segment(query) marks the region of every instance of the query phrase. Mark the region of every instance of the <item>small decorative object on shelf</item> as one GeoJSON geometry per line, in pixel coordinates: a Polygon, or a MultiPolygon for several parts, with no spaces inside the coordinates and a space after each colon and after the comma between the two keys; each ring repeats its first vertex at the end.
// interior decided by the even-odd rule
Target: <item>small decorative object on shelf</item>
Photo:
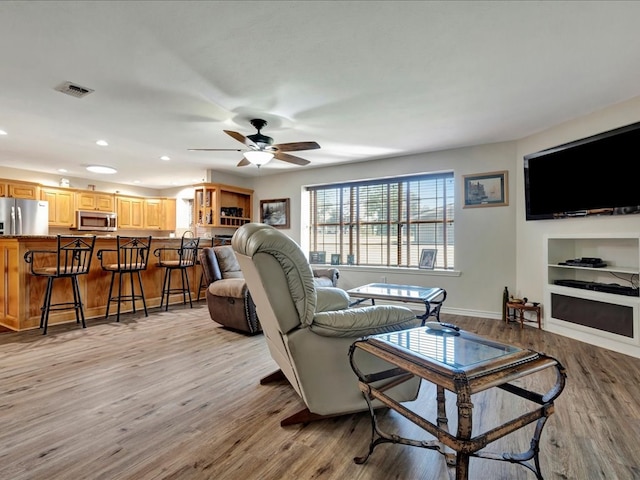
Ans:
{"type": "Polygon", "coordinates": [[[528,299],[525,297],[521,298],[523,299],[517,298],[515,298],[512,294],[509,300],[509,303],[519,304],[523,304],[527,302],[528,299]]]}
{"type": "Polygon", "coordinates": [[[326,263],[326,252],[324,251],[311,251],[309,254],[309,263],[312,264],[322,264],[326,263]]]}

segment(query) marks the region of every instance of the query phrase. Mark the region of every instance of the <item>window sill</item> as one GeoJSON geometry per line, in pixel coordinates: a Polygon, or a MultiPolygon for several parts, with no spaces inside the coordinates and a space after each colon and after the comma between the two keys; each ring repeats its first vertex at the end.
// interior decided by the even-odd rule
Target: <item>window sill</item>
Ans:
{"type": "Polygon", "coordinates": [[[461,276],[461,271],[454,270],[430,269],[426,269],[399,267],[366,266],[347,265],[327,265],[327,268],[337,268],[342,271],[366,272],[387,274],[391,273],[405,275],[415,275],[444,276],[457,277],[461,276]]]}

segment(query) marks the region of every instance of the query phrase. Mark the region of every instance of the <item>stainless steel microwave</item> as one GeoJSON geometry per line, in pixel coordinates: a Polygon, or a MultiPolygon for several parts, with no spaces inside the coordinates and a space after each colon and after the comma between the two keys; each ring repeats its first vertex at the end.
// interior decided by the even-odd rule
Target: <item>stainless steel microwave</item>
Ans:
{"type": "Polygon", "coordinates": [[[112,212],[90,211],[86,211],[78,210],[76,218],[76,226],[77,230],[94,231],[116,231],[117,227],[117,214],[112,212]]]}

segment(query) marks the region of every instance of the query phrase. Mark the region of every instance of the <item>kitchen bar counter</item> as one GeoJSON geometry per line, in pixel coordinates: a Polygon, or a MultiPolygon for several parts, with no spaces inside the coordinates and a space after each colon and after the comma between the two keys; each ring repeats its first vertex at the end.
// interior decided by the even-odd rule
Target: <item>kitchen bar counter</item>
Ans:
{"type": "MultiPolygon", "coordinates": [[[[39,328],[41,309],[47,282],[46,278],[31,276],[29,265],[23,258],[28,250],[55,250],[57,237],[53,235],[11,236],[0,236],[0,324],[15,331],[39,328]]],[[[93,259],[89,274],[78,276],[85,314],[90,328],[90,318],[103,318],[106,311],[111,274],[102,270],[95,253],[101,249],[116,249],[116,235],[97,235],[93,259]]],[[[154,249],[162,247],[179,248],[181,239],[170,237],[153,237],[147,270],[142,273],[142,280],[148,308],[160,306],[164,269],[157,267],[157,259],[153,254],[154,249]]],[[[72,290],[68,280],[61,279],[54,282],[53,298],[55,303],[72,300],[72,290]]],[[[48,326],[75,321],[74,310],[51,312],[48,326]]],[[[193,299],[197,297],[200,275],[199,265],[192,270],[189,278],[193,299]]],[[[170,303],[183,303],[182,295],[171,295],[170,303]]],[[[131,303],[122,303],[122,312],[132,311],[131,303]]],[[[180,280],[177,274],[171,284],[176,286],[180,280]]],[[[142,310],[141,302],[138,302],[136,308],[142,310]]],[[[129,288],[128,281],[123,283],[129,288]]],[[[208,246],[203,239],[203,246],[208,246]]]]}

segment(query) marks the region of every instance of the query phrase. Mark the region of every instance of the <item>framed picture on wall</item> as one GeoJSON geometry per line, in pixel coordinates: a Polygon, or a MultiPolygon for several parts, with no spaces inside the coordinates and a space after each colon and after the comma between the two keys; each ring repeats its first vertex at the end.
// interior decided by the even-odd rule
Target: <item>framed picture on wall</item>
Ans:
{"type": "Polygon", "coordinates": [[[261,222],[272,226],[275,228],[286,229],[290,228],[290,215],[289,210],[290,198],[284,198],[280,199],[260,200],[260,206],[261,222]]]}
{"type": "Polygon", "coordinates": [[[437,249],[422,249],[421,254],[419,265],[419,268],[424,269],[434,269],[436,259],[437,249]]]}
{"type": "Polygon", "coordinates": [[[502,206],[508,206],[508,171],[492,172],[463,176],[464,188],[464,199],[463,208],[502,206]]]}

